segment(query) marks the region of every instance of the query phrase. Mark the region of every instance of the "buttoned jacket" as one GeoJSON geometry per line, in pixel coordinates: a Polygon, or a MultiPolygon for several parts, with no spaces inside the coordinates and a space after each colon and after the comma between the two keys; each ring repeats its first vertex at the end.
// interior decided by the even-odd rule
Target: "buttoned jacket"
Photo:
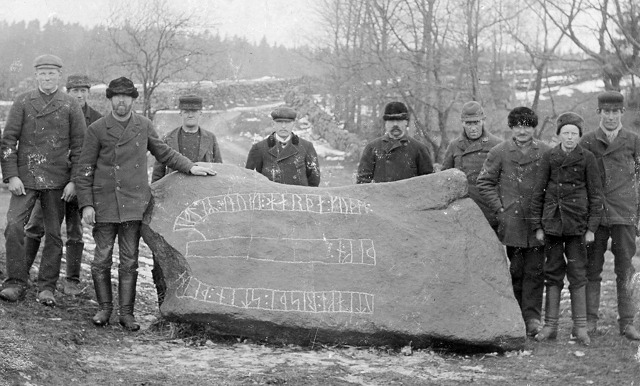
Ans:
{"type": "Polygon", "coordinates": [[[433,173],[433,165],[429,151],[426,145],[409,136],[406,136],[399,140],[391,140],[386,134],[372,141],[365,146],[359,164],[356,179],[357,184],[368,183],[391,182],[428,174],[433,173]]]}

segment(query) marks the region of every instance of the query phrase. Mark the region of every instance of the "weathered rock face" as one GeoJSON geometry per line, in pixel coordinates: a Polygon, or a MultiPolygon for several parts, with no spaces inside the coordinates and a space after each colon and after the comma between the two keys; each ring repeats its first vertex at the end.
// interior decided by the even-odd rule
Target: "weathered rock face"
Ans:
{"type": "Polygon", "coordinates": [[[460,171],[452,170],[392,183],[360,185],[332,188],[313,188],[274,184],[258,173],[231,165],[216,164],[216,177],[197,177],[174,173],[153,185],[154,202],[148,211],[142,231],[144,239],[158,258],[169,288],[161,313],[170,320],[204,322],[224,333],[302,344],[323,343],[412,345],[416,348],[438,343],[505,350],[518,349],[524,345],[525,331],[518,305],[513,295],[505,252],[480,210],[466,195],[466,178],[460,171]]]}

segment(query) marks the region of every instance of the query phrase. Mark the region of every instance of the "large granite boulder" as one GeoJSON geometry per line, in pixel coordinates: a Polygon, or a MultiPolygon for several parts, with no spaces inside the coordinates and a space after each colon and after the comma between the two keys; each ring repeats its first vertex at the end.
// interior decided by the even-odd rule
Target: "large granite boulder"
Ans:
{"type": "Polygon", "coordinates": [[[298,344],[407,345],[418,347],[440,344],[492,350],[522,349],[525,339],[525,327],[513,293],[504,249],[474,202],[466,197],[467,183],[463,173],[452,170],[392,183],[357,185],[332,188],[313,188],[275,184],[256,172],[231,165],[216,164],[216,177],[197,177],[174,173],[152,185],[153,197],[142,228],[143,238],[158,258],[169,288],[160,312],[171,321],[203,322],[223,333],[298,344]]]}

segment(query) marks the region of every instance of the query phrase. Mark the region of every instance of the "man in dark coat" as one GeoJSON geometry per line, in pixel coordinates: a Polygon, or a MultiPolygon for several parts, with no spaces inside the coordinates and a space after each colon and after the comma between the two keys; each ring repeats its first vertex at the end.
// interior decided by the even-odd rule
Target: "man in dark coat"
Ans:
{"type": "Polygon", "coordinates": [[[614,256],[614,270],[616,274],[617,297],[620,333],[631,340],[640,340],[640,334],[634,326],[634,318],[637,311],[637,305],[633,299],[633,287],[631,283],[635,270],[632,264],[632,259],[636,251],[635,239],[638,229],[638,214],[640,207],[638,192],[640,161],[640,136],[622,127],[622,118],[624,111],[624,99],[621,93],[614,91],[607,91],[598,96],[598,113],[600,117],[600,127],[588,133],[581,139],[581,146],[595,154],[603,184],[604,212],[600,225],[595,234],[595,242],[587,246],[587,318],[589,332],[596,332],[600,299],[601,276],[605,259],[604,255],[607,249],[608,240],[611,239],[611,250],[614,256]]]}
{"type": "Polygon", "coordinates": [[[537,239],[529,223],[530,213],[530,199],[539,173],[542,155],[549,147],[532,137],[538,122],[538,118],[534,111],[526,107],[516,107],[508,114],[508,124],[513,134],[512,139],[503,142],[490,150],[477,181],[477,187],[482,197],[495,214],[498,221],[498,236],[506,247],[510,265],[514,294],[521,308],[526,327],[526,331],[529,336],[534,336],[542,329],[540,321],[543,292],[543,275],[544,253],[543,243],[537,239]]]}
{"type": "Polygon", "coordinates": [[[433,173],[433,165],[427,146],[408,135],[409,115],[407,107],[403,102],[389,102],[385,107],[383,118],[385,129],[385,134],[367,144],[364,149],[358,167],[356,179],[356,184],[367,183],[391,182],[433,173]]]}
{"type": "Polygon", "coordinates": [[[312,186],[317,187],[320,183],[320,169],[316,151],[312,143],[297,136],[293,131],[297,114],[291,107],[279,107],[272,111],[271,116],[274,122],[275,130],[265,139],[253,145],[247,157],[246,168],[255,170],[274,182],[292,185],[312,186]]]}
{"type": "MultiPolygon", "coordinates": [[[[182,120],[182,125],[168,133],[162,140],[173,149],[178,151],[193,162],[222,163],[222,159],[216,136],[212,133],[201,128],[199,124],[203,106],[203,99],[196,95],[187,95],[179,97],[179,107],[182,120]]],[[[158,304],[162,305],[166,291],[166,286],[161,268],[154,253],[152,275],[158,296],[158,304]]],[[[156,160],[154,164],[152,178],[152,183],[157,181],[173,170],[156,160]]]]}
{"type": "Polygon", "coordinates": [[[568,280],[571,299],[572,318],[574,323],[572,334],[581,344],[590,345],[590,338],[587,333],[586,302],[586,244],[593,242],[602,211],[601,182],[595,156],[578,144],[583,131],[584,121],[581,116],[572,112],[565,112],[557,118],[556,126],[560,144],[544,153],[537,182],[531,200],[531,224],[538,240],[545,243],[545,284],[546,288],[545,325],[542,331],[536,336],[536,340],[555,339],[557,335],[561,293],[566,275],[568,280]]]}
{"type": "MultiPolygon", "coordinates": [[[[75,197],[65,204],[65,220],[67,233],[66,250],[66,280],[64,281],[63,292],[68,295],[77,295],[81,293],[80,282],[81,261],[84,247],[81,214],[75,197]]],[[[100,118],[101,114],[88,105],[87,100],[90,91],[91,83],[87,75],[69,75],[67,79],[66,88],[68,94],[77,99],[82,109],[87,127],[100,118]]],[[[25,252],[28,271],[35,260],[44,232],[42,211],[38,202],[34,208],[29,221],[25,228],[25,252]]]]}
{"type": "Polygon", "coordinates": [[[475,101],[471,101],[464,104],[462,108],[461,117],[463,131],[461,135],[450,143],[445,154],[442,166],[442,170],[446,170],[452,168],[456,168],[464,172],[468,180],[468,187],[469,195],[480,208],[483,212],[490,225],[497,230],[497,220],[493,211],[489,208],[481,197],[476,186],[477,178],[482,168],[484,162],[490,149],[503,141],[489,132],[485,126],[485,114],[481,105],[475,101]]]}
{"type": "Polygon", "coordinates": [[[151,198],[147,168],[147,151],[162,162],[179,171],[196,175],[216,174],[211,168],[195,164],[160,140],[150,120],[131,111],[138,92],[131,80],[121,77],[110,82],[105,94],[111,103],[112,112],[90,125],[86,134],[79,163],[79,173],[74,176],[78,187],[78,200],[85,224],[94,225],[93,234],[96,245],[91,270],[97,299],[100,309],[93,318],[93,323],[99,326],[108,325],[113,308],[111,286],[112,253],[116,236],[118,236],[120,263],[118,268],[120,313],[119,322],[126,330],[135,331],[139,329],[133,314],[135,301],[141,220],[151,198]]]}
{"type": "Polygon", "coordinates": [[[12,194],[7,215],[7,225],[5,231],[7,262],[7,276],[0,298],[7,301],[16,301],[23,298],[29,274],[25,253],[25,227],[38,198],[43,212],[45,235],[45,243],[38,278],[38,301],[51,307],[56,304],[54,295],[61,265],[62,245],[60,230],[65,211],[65,202],[75,198],[75,185],[70,179],[78,164],[86,125],[80,106],[74,98],[61,91],[58,86],[61,76],[62,60],[55,55],[43,55],[35,58],[34,65],[38,88],[18,96],[11,107],[1,142],[1,163],[4,182],[9,184],[9,189],[12,194]]]}

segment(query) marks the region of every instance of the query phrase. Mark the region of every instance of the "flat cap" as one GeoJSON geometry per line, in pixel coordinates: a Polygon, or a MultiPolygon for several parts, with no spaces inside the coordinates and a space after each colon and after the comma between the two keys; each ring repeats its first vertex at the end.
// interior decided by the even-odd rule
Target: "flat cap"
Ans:
{"type": "Polygon", "coordinates": [[[624,96],[620,92],[614,91],[606,91],[598,95],[598,109],[622,109],[624,106],[624,96]]]}
{"type": "Polygon", "coordinates": [[[486,118],[484,111],[482,107],[477,101],[471,101],[464,104],[462,108],[461,115],[461,119],[463,122],[470,121],[477,121],[482,120],[486,118]]]}
{"type": "Polygon", "coordinates": [[[584,120],[579,114],[572,112],[566,112],[560,115],[559,115],[556,121],[557,130],[556,134],[559,135],[561,130],[563,126],[570,125],[575,125],[579,130],[580,137],[583,134],[584,120]]]}
{"type": "Polygon", "coordinates": [[[185,95],[179,97],[179,106],[178,106],[180,110],[203,110],[203,98],[196,95],[185,95]]]}
{"type": "Polygon", "coordinates": [[[39,56],[35,58],[33,64],[35,68],[52,68],[59,69],[63,67],[63,63],[61,59],[57,56],[49,54],[45,54],[39,56]]]}
{"type": "Polygon", "coordinates": [[[66,89],[69,90],[75,88],[91,88],[91,83],[88,77],[88,76],[80,74],[75,74],[73,75],[69,75],[67,79],[66,85],[66,89]]]}
{"type": "Polygon", "coordinates": [[[125,77],[121,77],[111,81],[108,86],[106,90],[106,96],[109,100],[115,95],[125,95],[130,96],[135,99],[139,96],[137,89],[131,80],[125,77]]]}
{"type": "Polygon", "coordinates": [[[278,107],[271,112],[271,116],[273,120],[277,122],[282,121],[291,121],[295,120],[297,116],[297,112],[293,109],[289,107],[285,106],[280,106],[282,107],[278,107]]]}
{"type": "Polygon", "coordinates": [[[383,118],[384,121],[393,120],[409,120],[409,116],[407,106],[403,103],[398,101],[394,101],[389,103],[385,106],[383,118]]]}

